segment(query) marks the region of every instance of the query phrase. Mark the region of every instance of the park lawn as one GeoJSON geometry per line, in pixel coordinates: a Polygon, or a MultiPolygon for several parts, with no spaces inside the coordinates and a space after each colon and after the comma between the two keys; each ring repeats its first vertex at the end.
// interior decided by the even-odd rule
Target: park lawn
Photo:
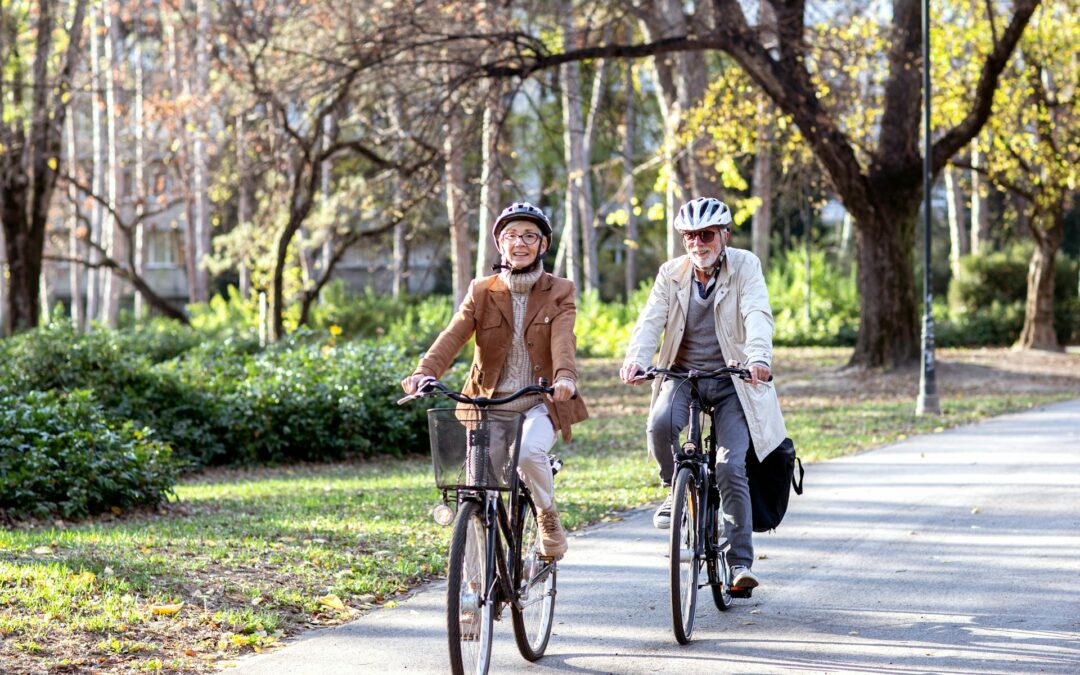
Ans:
{"type": "MultiPolygon", "coordinates": [[[[438,500],[427,458],[238,470],[214,470],[188,479],[176,488],[176,499],[157,512],[119,514],[93,523],[39,523],[0,530],[0,659],[7,672],[76,672],[209,671],[241,653],[268,649],[303,629],[340,623],[376,606],[392,607],[415,586],[444,573],[449,530],[435,524],[427,513],[438,500]]],[[[804,461],[818,461],[904,438],[1078,395],[1080,385],[1080,358],[1065,356],[1026,370],[1013,359],[1011,372],[1001,364],[1003,353],[946,350],[939,383],[943,412],[939,418],[913,416],[918,373],[863,373],[840,369],[849,351],[833,349],[780,349],[775,369],[789,430],[804,461]]],[[[618,385],[616,360],[590,360],[582,364],[584,392],[593,417],[575,428],[574,443],[556,447],[567,464],[557,478],[559,507],[568,528],[618,518],[620,512],[661,498],[654,468],[645,456],[643,430],[649,390],[618,385]]],[[[812,467],[806,483],[812,490],[812,467]]]]}

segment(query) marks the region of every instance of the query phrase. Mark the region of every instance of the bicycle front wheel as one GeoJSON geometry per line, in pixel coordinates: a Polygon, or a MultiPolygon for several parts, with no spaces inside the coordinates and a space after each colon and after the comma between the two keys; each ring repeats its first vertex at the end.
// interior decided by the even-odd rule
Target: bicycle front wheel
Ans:
{"type": "Polygon", "coordinates": [[[540,559],[540,542],[541,536],[536,517],[535,506],[527,499],[523,510],[524,516],[518,526],[517,539],[520,545],[520,553],[517,595],[518,604],[513,604],[512,616],[515,638],[520,652],[526,660],[535,661],[543,656],[550,637],[553,621],[556,592],[556,563],[540,559]]]}
{"type": "Polygon", "coordinates": [[[456,675],[482,675],[488,672],[491,653],[494,614],[491,598],[485,597],[493,582],[487,577],[487,534],[481,506],[474,502],[465,502],[461,506],[453,533],[450,550],[447,597],[447,620],[451,671],[456,675]]]}
{"type": "Polygon", "coordinates": [[[681,645],[690,642],[694,624],[701,559],[697,556],[698,516],[698,496],[693,471],[687,467],[679,472],[673,488],[670,533],[670,593],[673,627],[676,639],[681,645]]]}
{"type": "Polygon", "coordinates": [[[714,602],[718,610],[726,611],[732,606],[733,600],[729,592],[728,566],[724,549],[726,542],[722,536],[723,532],[722,517],[718,504],[711,500],[706,517],[706,527],[710,535],[706,545],[713,547],[713,555],[708,558],[708,575],[714,602]]]}

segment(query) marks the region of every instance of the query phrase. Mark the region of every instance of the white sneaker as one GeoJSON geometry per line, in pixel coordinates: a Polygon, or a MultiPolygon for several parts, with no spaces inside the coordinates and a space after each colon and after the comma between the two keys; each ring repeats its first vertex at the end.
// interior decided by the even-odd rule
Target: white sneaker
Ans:
{"type": "Polygon", "coordinates": [[[654,527],[658,529],[670,529],[672,506],[672,496],[669,491],[664,500],[654,514],[653,519],[654,527]]]}
{"type": "Polygon", "coordinates": [[[732,568],[732,587],[750,589],[759,586],[759,580],[755,574],[748,568],[744,566],[737,566],[732,568]]]}

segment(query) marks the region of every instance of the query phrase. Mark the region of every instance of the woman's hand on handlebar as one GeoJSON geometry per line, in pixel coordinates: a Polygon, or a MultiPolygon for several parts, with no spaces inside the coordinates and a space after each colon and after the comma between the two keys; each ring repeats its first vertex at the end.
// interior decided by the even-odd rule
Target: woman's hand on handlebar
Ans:
{"type": "Polygon", "coordinates": [[[570,400],[576,392],[576,387],[573,381],[566,379],[560,379],[555,381],[553,387],[553,391],[551,395],[551,399],[558,402],[570,400]]]}
{"type": "Polygon", "coordinates": [[[429,382],[436,379],[428,375],[415,373],[401,380],[401,385],[406,394],[413,395],[420,389],[429,382]]]}

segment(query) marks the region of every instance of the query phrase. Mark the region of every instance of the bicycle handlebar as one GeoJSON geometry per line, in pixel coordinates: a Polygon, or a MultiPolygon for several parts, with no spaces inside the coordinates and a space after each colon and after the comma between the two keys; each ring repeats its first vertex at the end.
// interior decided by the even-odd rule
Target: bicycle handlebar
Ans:
{"type": "MultiPolygon", "coordinates": [[[[734,375],[744,380],[749,380],[751,376],[749,369],[738,367],[724,367],[711,371],[698,371],[692,370],[685,372],[649,366],[640,377],[646,380],[653,380],[658,376],[672,377],[686,380],[715,379],[725,375],[734,375]]],[[[773,381],[771,375],[767,381],[773,381]]]]}
{"type": "Polygon", "coordinates": [[[537,385],[529,385],[505,397],[495,398],[479,397],[475,398],[453,391],[437,380],[433,378],[420,385],[415,393],[405,396],[397,401],[398,406],[415,399],[435,395],[443,395],[461,403],[482,407],[486,407],[508,403],[529,394],[537,393],[542,394],[554,394],[554,388],[548,386],[546,378],[540,378],[537,385]]]}

